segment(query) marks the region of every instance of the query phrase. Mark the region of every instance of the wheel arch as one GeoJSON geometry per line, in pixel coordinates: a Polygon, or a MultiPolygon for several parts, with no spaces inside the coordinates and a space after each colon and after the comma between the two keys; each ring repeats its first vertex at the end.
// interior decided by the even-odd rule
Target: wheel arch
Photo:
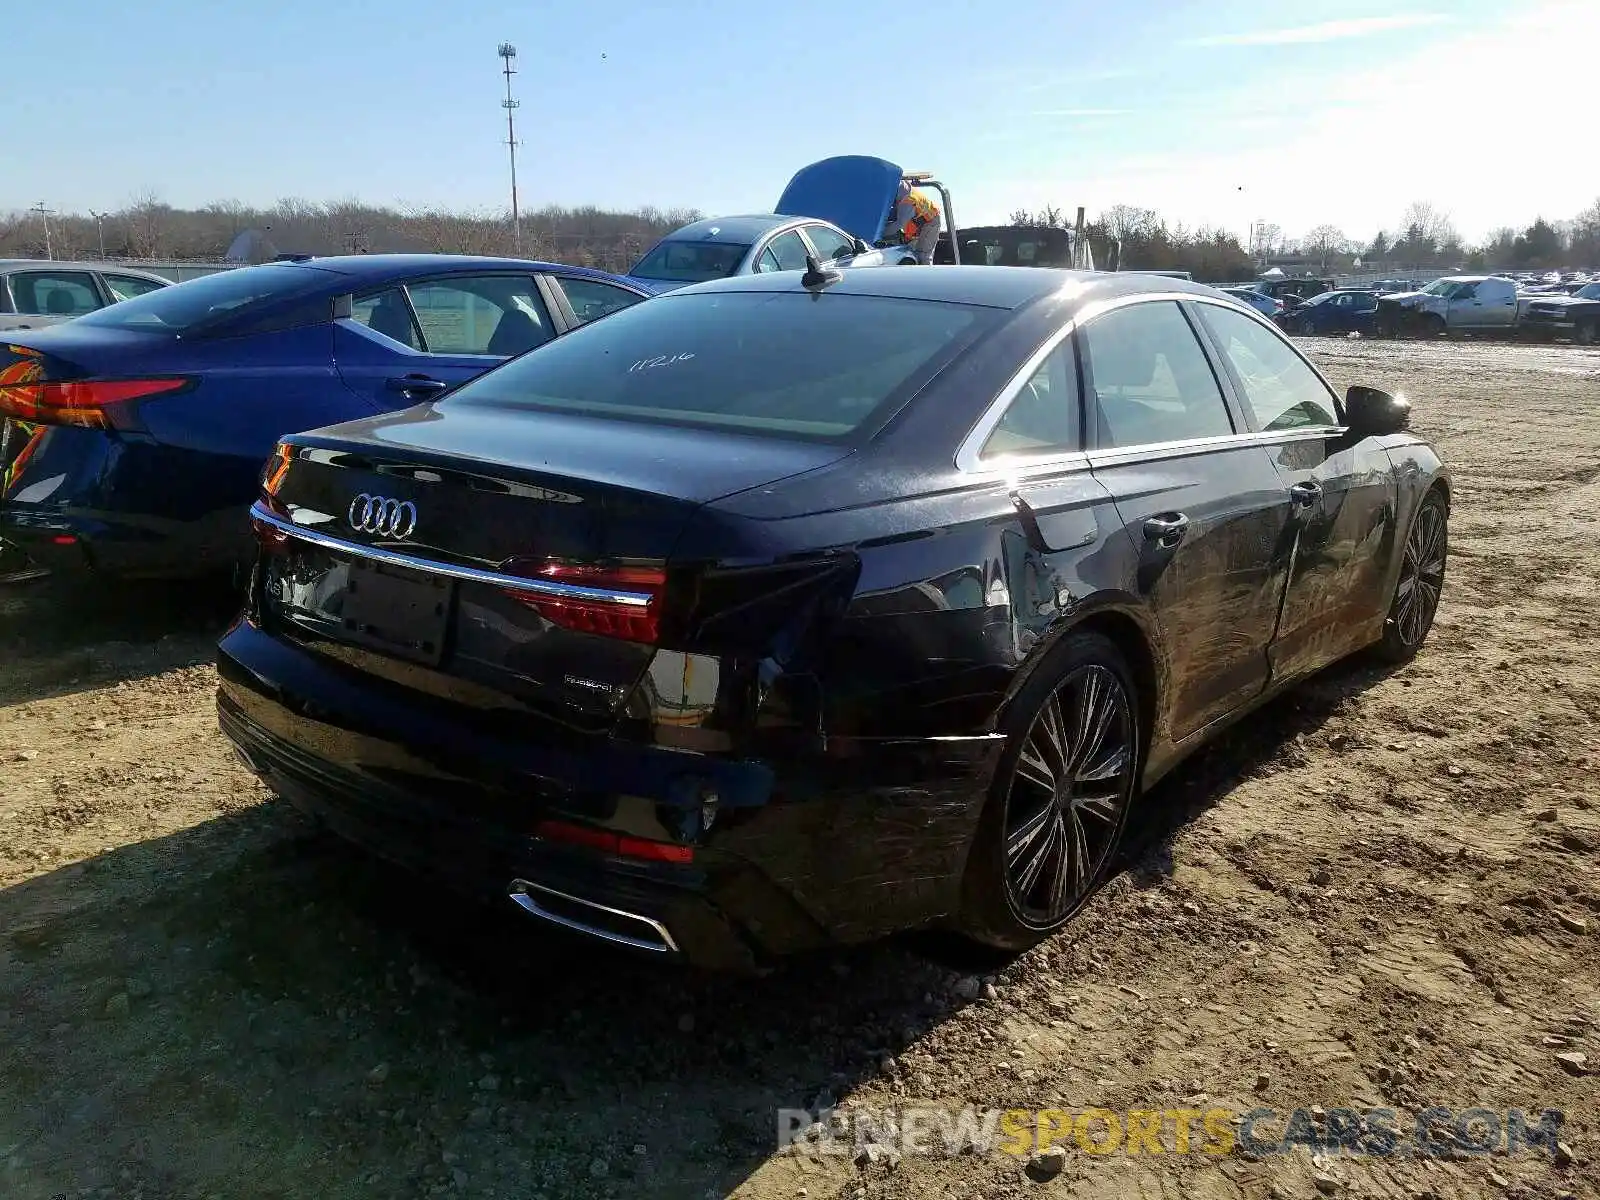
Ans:
{"type": "Polygon", "coordinates": [[[997,725],[1019,691],[1036,672],[1046,666],[1058,648],[1075,634],[1094,631],[1114,644],[1126,660],[1136,686],[1144,745],[1141,752],[1147,754],[1157,730],[1162,709],[1165,673],[1158,639],[1130,602],[1108,599],[1062,618],[1032,649],[1015,675],[994,715],[993,724],[997,725]]]}

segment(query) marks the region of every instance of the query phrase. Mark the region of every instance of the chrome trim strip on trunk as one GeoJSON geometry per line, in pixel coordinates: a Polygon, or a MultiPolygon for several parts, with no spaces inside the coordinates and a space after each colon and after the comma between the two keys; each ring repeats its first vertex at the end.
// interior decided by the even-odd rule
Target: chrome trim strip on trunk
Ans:
{"type": "Polygon", "coordinates": [[[517,591],[536,593],[554,598],[604,602],[641,608],[648,606],[653,598],[650,594],[584,586],[528,577],[510,575],[426,559],[382,548],[349,541],[311,530],[273,514],[258,501],[250,510],[251,518],[287,535],[334,552],[362,557],[394,566],[517,591]]]}
{"type": "Polygon", "coordinates": [[[656,920],[623,910],[604,905],[521,879],[514,879],[508,886],[508,897],[526,912],[558,925],[612,942],[644,950],[663,953],[677,953],[679,948],[665,926],[656,920]],[[540,892],[566,902],[603,912],[611,916],[637,922],[649,928],[660,940],[651,941],[604,929],[552,912],[539,904],[532,892],[540,892]]]}

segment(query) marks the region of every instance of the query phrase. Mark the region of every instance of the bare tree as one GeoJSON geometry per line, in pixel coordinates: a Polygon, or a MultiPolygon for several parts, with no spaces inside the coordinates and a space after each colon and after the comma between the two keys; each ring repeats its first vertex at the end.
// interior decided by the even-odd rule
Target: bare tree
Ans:
{"type": "Polygon", "coordinates": [[[157,258],[163,253],[164,236],[169,218],[173,211],[153,189],[145,189],[131,198],[118,215],[126,231],[127,249],[132,256],[138,258],[157,258]]]}
{"type": "Polygon", "coordinates": [[[1302,250],[1308,256],[1317,258],[1322,271],[1326,272],[1329,257],[1344,253],[1349,249],[1350,240],[1339,227],[1329,224],[1323,224],[1315,227],[1306,233],[1302,240],[1302,250]]]}
{"type": "Polygon", "coordinates": [[[1069,228],[1063,208],[1048,204],[1036,212],[1020,209],[1013,212],[1008,216],[1008,223],[1016,226],[1042,228],[1069,228]]]}

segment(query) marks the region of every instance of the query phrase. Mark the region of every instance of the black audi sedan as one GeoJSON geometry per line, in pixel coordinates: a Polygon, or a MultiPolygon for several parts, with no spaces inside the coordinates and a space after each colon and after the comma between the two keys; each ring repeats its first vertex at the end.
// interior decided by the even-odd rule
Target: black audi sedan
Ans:
{"type": "Polygon", "coordinates": [[[793,272],[739,277],[681,289],[574,331],[418,407],[284,438],[266,469],[252,521],[261,546],[245,610],[220,644],[220,724],[248,766],[280,795],[376,853],[554,923],[666,958],[745,968],[786,952],[921,927],[947,928],[1001,951],[1022,949],[1068,921],[1104,875],[1143,791],[1225,726],[1317,669],[1362,649],[1405,661],[1427,637],[1443,583],[1451,483],[1435,451],[1409,431],[1406,400],[1361,386],[1341,398],[1270,322],[1215,290],[1165,277],[953,266],[929,271],[793,272]]]}

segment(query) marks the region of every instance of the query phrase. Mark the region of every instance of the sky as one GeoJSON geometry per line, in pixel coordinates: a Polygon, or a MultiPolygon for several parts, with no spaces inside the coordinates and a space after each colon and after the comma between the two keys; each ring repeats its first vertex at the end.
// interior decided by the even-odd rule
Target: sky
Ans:
{"type": "Polygon", "coordinates": [[[1600,155],[1594,154],[1593,58],[1600,45],[1600,0],[1093,0],[1014,0],[979,7],[964,0],[810,0],[793,6],[717,0],[673,4],[601,0],[564,4],[367,0],[227,0],[79,0],[24,6],[5,26],[7,61],[31,64],[32,85],[0,88],[0,209],[113,210],[146,192],[182,208],[230,198],[264,206],[284,197],[491,210],[509,206],[500,42],[516,44],[521,205],[690,206],[711,214],[770,210],[794,170],[833,153],[875,154],[948,183],[958,224],[996,223],[1018,208],[1139,205],[1191,226],[1220,225],[1243,237],[1251,221],[1274,222],[1290,237],[1327,222],[1362,240],[1397,225],[1409,201],[1432,201],[1470,241],[1500,226],[1571,217],[1600,197],[1600,155]]]}

